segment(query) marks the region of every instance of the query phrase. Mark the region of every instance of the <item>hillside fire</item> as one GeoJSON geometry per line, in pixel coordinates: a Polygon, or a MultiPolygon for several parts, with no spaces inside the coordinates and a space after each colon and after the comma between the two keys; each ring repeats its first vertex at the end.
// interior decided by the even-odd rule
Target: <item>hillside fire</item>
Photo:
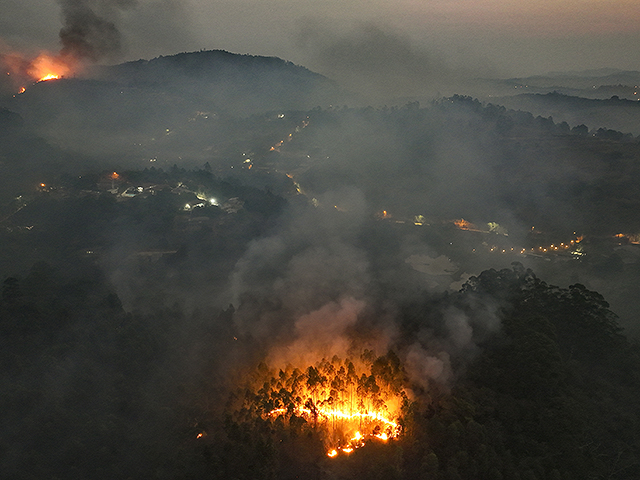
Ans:
{"type": "Polygon", "coordinates": [[[58,79],[69,75],[72,71],[72,65],[70,61],[60,56],[56,56],[45,53],[42,53],[31,62],[27,72],[36,82],[58,79]]]}
{"type": "Polygon", "coordinates": [[[43,52],[33,59],[28,59],[18,54],[4,55],[2,61],[7,69],[7,73],[14,81],[19,93],[24,93],[26,87],[30,84],[59,79],[73,74],[77,65],[77,61],[70,57],[43,52]]]}
{"type": "Polygon", "coordinates": [[[335,355],[331,360],[323,359],[314,365],[302,369],[290,365],[278,371],[261,364],[252,376],[251,385],[245,391],[243,403],[237,412],[244,418],[260,418],[268,422],[274,422],[286,429],[303,424],[304,428],[319,434],[325,447],[327,456],[331,458],[349,454],[371,441],[383,443],[396,438],[403,433],[400,420],[402,410],[408,401],[403,388],[404,380],[404,371],[397,356],[392,352],[376,358],[371,351],[366,350],[358,359],[341,359],[335,355]]]}

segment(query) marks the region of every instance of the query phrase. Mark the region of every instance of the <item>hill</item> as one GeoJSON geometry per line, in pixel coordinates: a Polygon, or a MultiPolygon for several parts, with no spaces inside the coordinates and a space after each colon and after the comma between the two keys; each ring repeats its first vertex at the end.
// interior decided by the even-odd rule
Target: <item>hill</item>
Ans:
{"type": "Polygon", "coordinates": [[[563,94],[596,99],[605,99],[615,95],[624,98],[638,100],[638,86],[640,86],[640,71],[626,71],[614,69],[598,69],[575,72],[553,72],[546,75],[539,75],[524,77],[516,77],[505,79],[478,79],[476,86],[477,90],[468,93],[484,97],[509,96],[522,93],[544,94],[556,91],[563,94]]]}
{"type": "Polygon", "coordinates": [[[135,147],[154,141],[177,126],[199,117],[213,118],[224,123],[228,120],[272,110],[305,110],[318,106],[336,102],[340,96],[337,86],[325,77],[278,58],[241,55],[220,51],[202,51],[127,63],[109,67],[97,67],[88,72],[88,76],[40,82],[27,88],[24,93],[6,97],[0,101],[0,105],[22,116],[28,129],[47,140],[65,149],[95,156],[137,158],[145,154],[135,147]]]}
{"type": "Polygon", "coordinates": [[[546,117],[551,116],[557,122],[566,122],[571,126],[583,124],[592,129],[605,128],[640,135],[640,103],[636,100],[621,98],[617,94],[605,99],[595,99],[566,95],[555,91],[547,94],[536,94],[528,93],[511,96],[492,98],[492,101],[514,110],[521,110],[546,117]]]}
{"type": "Polygon", "coordinates": [[[113,66],[96,68],[91,73],[92,77],[127,85],[162,86],[179,95],[195,95],[199,98],[208,100],[228,113],[242,115],[276,109],[308,109],[320,104],[335,102],[338,94],[336,85],[324,76],[279,58],[236,54],[221,50],[179,53],[172,56],[162,56],[148,61],[140,60],[113,66]]]}

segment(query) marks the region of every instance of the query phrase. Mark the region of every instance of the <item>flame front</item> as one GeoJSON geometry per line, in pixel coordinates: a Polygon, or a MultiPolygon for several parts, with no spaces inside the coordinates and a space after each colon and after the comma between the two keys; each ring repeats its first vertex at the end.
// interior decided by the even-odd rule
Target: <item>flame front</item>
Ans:
{"type": "Polygon", "coordinates": [[[454,224],[460,229],[465,230],[469,230],[476,229],[475,225],[468,221],[463,218],[459,219],[453,221],[454,224]]]}
{"type": "Polygon", "coordinates": [[[68,62],[60,57],[50,55],[42,52],[37,58],[33,60],[27,70],[27,73],[37,82],[50,80],[54,79],[58,79],[69,74],[72,69],[68,62]]]}
{"type": "MultiPolygon", "coordinates": [[[[316,411],[306,408],[297,407],[293,412],[297,415],[303,417],[309,420],[317,420],[320,422],[330,422],[335,423],[341,420],[347,427],[369,427],[370,433],[364,435],[358,430],[355,431],[353,438],[350,439],[350,447],[355,442],[363,442],[367,438],[374,437],[384,441],[390,438],[395,438],[400,434],[401,430],[400,425],[380,412],[367,411],[361,412],[351,412],[343,410],[319,408],[316,411]]],[[[282,408],[273,410],[268,414],[271,416],[278,416],[287,414],[287,409],[282,408]]]]}
{"type": "Polygon", "coordinates": [[[399,436],[402,430],[399,419],[402,406],[407,398],[401,385],[404,374],[396,355],[391,352],[385,356],[355,363],[349,359],[343,361],[335,357],[330,361],[324,360],[304,370],[290,366],[279,372],[265,368],[254,379],[254,386],[245,398],[245,407],[266,419],[279,420],[284,426],[297,424],[302,418],[307,426],[320,434],[327,449],[327,456],[332,457],[350,453],[371,441],[385,442],[399,436]]]}
{"type": "Polygon", "coordinates": [[[19,54],[8,54],[0,55],[1,64],[7,68],[7,74],[17,90],[17,93],[23,93],[30,84],[62,78],[71,75],[79,66],[77,60],[67,56],[51,54],[46,52],[43,52],[33,59],[29,59],[19,54]]]}

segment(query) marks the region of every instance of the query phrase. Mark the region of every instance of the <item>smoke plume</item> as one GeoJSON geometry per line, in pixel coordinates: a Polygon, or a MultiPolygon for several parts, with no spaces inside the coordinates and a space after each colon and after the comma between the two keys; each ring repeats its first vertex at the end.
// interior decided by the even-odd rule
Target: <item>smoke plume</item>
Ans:
{"type": "Polygon", "coordinates": [[[61,54],[77,59],[87,60],[95,62],[103,58],[117,56],[122,52],[123,47],[120,32],[115,24],[119,11],[132,7],[136,4],[136,0],[58,0],[61,6],[64,25],[59,34],[62,45],[61,54]]]}

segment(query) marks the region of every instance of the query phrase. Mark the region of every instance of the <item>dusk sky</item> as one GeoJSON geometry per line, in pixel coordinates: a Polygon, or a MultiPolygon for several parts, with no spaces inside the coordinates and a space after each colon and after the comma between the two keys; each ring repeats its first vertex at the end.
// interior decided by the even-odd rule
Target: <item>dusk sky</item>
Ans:
{"type": "MultiPolygon", "coordinates": [[[[119,56],[102,61],[109,63],[203,49],[222,49],[237,53],[277,56],[329,75],[328,58],[338,45],[357,57],[357,49],[370,44],[371,35],[377,36],[375,54],[382,50],[392,57],[399,48],[400,55],[417,62],[427,59],[434,69],[464,70],[482,76],[518,76],[562,70],[574,70],[609,67],[640,71],[640,2],[635,0],[534,0],[526,2],[511,0],[400,0],[393,2],[377,0],[297,0],[112,0],[108,2],[93,0],[65,0],[71,4],[103,5],[99,14],[113,21],[122,34],[123,52],[119,56]],[[105,2],[118,6],[105,9],[105,2]]],[[[44,48],[55,52],[59,47],[58,33],[62,25],[60,0],[0,0],[0,45],[2,49],[32,55],[44,48]]],[[[384,55],[375,61],[385,61],[384,55]]]]}

